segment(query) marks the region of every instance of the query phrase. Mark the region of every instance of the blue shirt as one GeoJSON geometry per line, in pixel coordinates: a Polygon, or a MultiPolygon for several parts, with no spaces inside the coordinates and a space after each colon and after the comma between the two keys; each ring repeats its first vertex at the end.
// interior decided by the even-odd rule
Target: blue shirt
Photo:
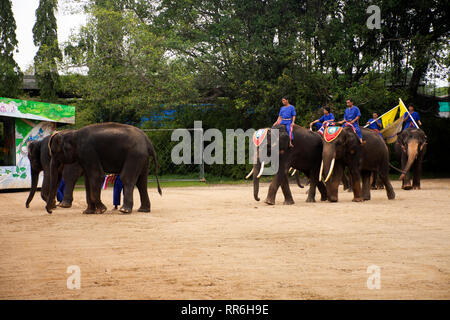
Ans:
{"type": "MultiPolygon", "coordinates": [[[[345,112],[344,113],[344,120],[348,121],[352,121],[353,120],[357,117],[361,117],[361,114],[359,108],[356,106],[354,106],[350,108],[346,108],[345,112]]],[[[357,121],[356,121],[355,124],[359,122],[357,121]]]]}
{"type": "MultiPolygon", "coordinates": [[[[406,118],[405,124],[405,128],[411,127],[415,127],[413,123],[412,124],[411,116],[410,118],[407,111],[404,115],[404,118],[406,118]]],[[[414,111],[411,115],[412,117],[418,126],[418,122],[420,119],[420,117],[418,113],[414,111]]]]}
{"type": "Polygon", "coordinates": [[[324,121],[335,120],[334,115],[331,113],[327,114],[329,115],[324,115],[318,120],[323,123],[324,121]]]}
{"type": "Polygon", "coordinates": [[[292,119],[293,116],[297,116],[296,115],[295,107],[291,105],[287,106],[285,106],[281,107],[279,114],[279,116],[283,119],[292,119]]]}
{"type": "Polygon", "coordinates": [[[374,120],[377,118],[373,118],[369,120],[369,124],[372,120],[373,121],[375,122],[372,122],[368,127],[369,129],[373,129],[380,130],[382,128],[382,124],[381,124],[380,120],[375,121],[374,120]]]}

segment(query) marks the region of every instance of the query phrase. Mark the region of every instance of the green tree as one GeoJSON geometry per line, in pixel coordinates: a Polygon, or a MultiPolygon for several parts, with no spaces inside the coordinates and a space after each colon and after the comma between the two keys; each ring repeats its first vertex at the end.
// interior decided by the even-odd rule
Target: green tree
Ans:
{"type": "Polygon", "coordinates": [[[38,86],[40,90],[41,97],[52,100],[56,98],[59,87],[59,78],[57,64],[63,57],[58,45],[57,34],[57,25],[54,13],[57,7],[57,0],[40,0],[39,5],[36,11],[36,22],[33,28],[33,36],[34,44],[39,48],[34,59],[35,69],[35,75],[38,86]]]}
{"type": "Polygon", "coordinates": [[[0,83],[0,96],[15,98],[20,94],[20,90],[22,83],[23,75],[13,57],[13,53],[18,44],[15,33],[16,25],[13,14],[10,0],[4,0],[0,2],[0,83]]]}
{"type": "Polygon", "coordinates": [[[125,8],[120,1],[104,0],[92,1],[88,9],[89,21],[70,45],[66,46],[64,51],[72,65],[76,64],[88,67],[87,75],[82,84],[81,95],[83,99],[83,106],[78,109],[83,123],[113,121],[118,122],[135,123],[139,122],[141,115],[148,114],[154,108],[158,108],[163,104],[183,103],[191,101],[197,97],[196,90],[193,85],[193,74],[183,59],[175,57],[168,52],[165,39],[153,32],[144,24],[140,20],[133,11],[125,8]]]}

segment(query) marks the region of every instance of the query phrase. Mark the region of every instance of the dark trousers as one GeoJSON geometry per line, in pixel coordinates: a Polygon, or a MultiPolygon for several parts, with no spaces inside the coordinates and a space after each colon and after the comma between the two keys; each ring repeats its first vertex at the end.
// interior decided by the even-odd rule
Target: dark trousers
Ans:
{"type": "Polygon", "coordinates": [[[117,175],[114,183],[113,196],[113,205],[116,206],[120,205],[121,198],[121,194],[123,189],[123,185],[119,175],[117,175]]]}
{"type": "Polygon", "coordinates": [[[62,179],[59,186],[57,190],[57,201],[60,202],[62,201],[64,197],[65,187],[65,182],[63,177],[62,179]]]}

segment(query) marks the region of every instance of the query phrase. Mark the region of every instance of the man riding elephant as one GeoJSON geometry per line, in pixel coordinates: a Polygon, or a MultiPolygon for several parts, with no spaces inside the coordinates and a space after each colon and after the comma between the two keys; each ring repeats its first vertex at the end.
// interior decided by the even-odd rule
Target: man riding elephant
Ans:
{"type": "Polygon", "coordinates": [[[325,176],[324,181],[326,183],[328,199],[333,202],[338,201],[338,188],[343,176],[345,166],[349,169],[354,197],[353,201],[357,202],[365,200],[370,200],[370,177],[372,172],[378,173],[386,189],[388,199],[395,199],[395,193],[389,180],[389,154],[387,146],[377,133],[369,129],[364,128],[360,130],[366,142],[365,144],[361,144],[359,138],[351,127],[328,127],[324,134],[323,152],[322,156],[323,160],[319,176],[321,181],[325,176]],[[361,190],[361,175],[363,183],[361,190]]]}
{"type": "Polygon", "coordinates": [[[322,150],[322,140],[319,134],[294,124],[290,132],[293,136],[295,143],[293,147],[289,147],[289,143],[290,139],[286,130],[285,125],[278,124],[271,128],[263,129],[266,134],[266,144],[257,147],[256,160],[252,170],[247,177],[250,177],[253,173],[253,180],[254,196],[255,200],[259,201],[259,180],[264,169],[264,162],[259,158],[260,148],[270,148],[266,152],[266,154],[273,152],[273,148],[279,148],[279,166],[269,187],[268,193],[265,202],[270,205],[274,205],[277,191],[280,185],[285,199],[283,204],[293,204],[294,202],[289,186],[288,175],[289,170],[292,168],[302,172],[309,178],[310,186],[306,202],[315,202],[316,186],[321,194],[321,201],[327,200],[325,185],[318,181],[322,150]],[[278,141],[271,141],[271,130],[278,130],[279,134],[278,141]]]}

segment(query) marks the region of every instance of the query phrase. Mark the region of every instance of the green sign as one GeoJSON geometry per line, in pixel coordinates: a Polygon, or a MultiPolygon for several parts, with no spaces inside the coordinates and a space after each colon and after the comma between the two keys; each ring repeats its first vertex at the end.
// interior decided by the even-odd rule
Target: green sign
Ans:
{"type": "Polygon", "coordinates": [[[5,116],[46,121],[75,124],[75,106],[70,106],[34,101],[4,98],[0,97],[0,116],[5,116]]]}

